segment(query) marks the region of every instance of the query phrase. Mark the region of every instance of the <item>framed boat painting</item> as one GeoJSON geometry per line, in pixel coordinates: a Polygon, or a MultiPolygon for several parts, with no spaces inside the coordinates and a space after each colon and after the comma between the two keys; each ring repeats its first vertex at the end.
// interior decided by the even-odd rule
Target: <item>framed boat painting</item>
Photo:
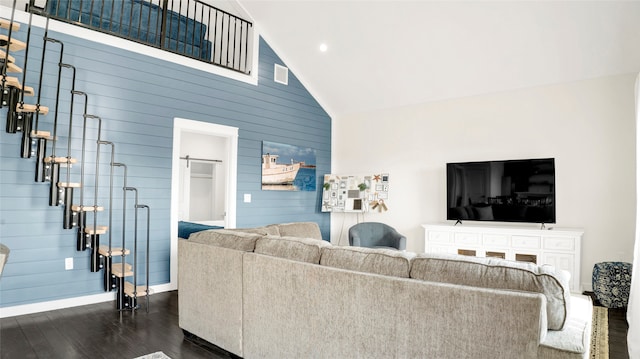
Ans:
{"type": "Polygon", "coordinates": [[[263,141],[262,146],[262,190],[297,191],[316,191],[316,153],[315,149],[309,148],[305,148],[292,145],[263,141]]]}

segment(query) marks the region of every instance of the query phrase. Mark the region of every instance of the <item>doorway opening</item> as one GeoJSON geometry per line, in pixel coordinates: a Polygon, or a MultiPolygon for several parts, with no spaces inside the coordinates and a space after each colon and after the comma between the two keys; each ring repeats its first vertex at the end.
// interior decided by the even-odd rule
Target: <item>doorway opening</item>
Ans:
{"type": "Polygon", "coordinates": [[[236,228],[236,193],[238,128],[180,118],[175,118],[173,134],[171,214],[171,254],[170,265],[171,287],[177,289],[177,257],[178,221],[186,221],[204,224],[222,226],[226,228],[236,228]]]}

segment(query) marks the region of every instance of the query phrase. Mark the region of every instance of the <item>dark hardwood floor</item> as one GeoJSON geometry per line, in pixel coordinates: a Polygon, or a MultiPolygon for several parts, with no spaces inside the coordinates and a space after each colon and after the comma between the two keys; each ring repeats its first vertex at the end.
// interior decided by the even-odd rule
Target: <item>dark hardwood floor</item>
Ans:
{"type": "Polygon", "coordinates": [[[177,291],[153,294],[150,298],[150,309],[148,314],[144,309],[144,300],[140,300],[143,308],[135,313],[115,311],[114,302],[110,302],[0,319],[0,348],[1,358],[93,358],[133,358],[158,351],[162,351],[173,359],[219,358],[230,359],[229,354],[217,348],[207,348],[184,339],[183,332],[178,326],[178,300],[177,291]]]}
{"type": "MultiPolygon", "coordinates": [[[[178,326],[178,295],[176,291],[153,294],[150,299],[151,304],[149,313],[144,312],[144,307],[133,315],[129,312],[118,313],[114,308],[114,303],[110,302],[0,319],[0,350],[1,358],[121,358],[128,359],[158,351],[162,351],[173,359],[191,359],[202,358],[227,359],[235,357],[218,348],[198,341],[185,340],[182,331],[178,326]]],[[[628,326],[626,320],[626,310],[612,308],[609,312],[609,339],[610,359],[628,359],[626,340],[628,326]]]]}
{"type": "Polygon", "coordinates": [[[610,359],[628,359],[629,357],[628,353],[627,340],[628,325],[626,317],[626,309],[608,309],[609,333],[609,355],[610,359]]]}

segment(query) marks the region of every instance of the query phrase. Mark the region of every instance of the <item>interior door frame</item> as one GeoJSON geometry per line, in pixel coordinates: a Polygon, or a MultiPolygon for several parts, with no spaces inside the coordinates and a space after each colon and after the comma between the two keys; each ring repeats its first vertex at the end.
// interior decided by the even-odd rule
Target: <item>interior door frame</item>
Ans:
{"type": "Polygon", "coordinates": [[[226,207],[225,228],[236,228],[237,188],[237,167],[238,145],[238,128],[234,127],[187,119],[174,117],[173,138],[172,169],[171,196],[171,217],[170,230],[171,234],[170,257],[170,286],[171,290],[176,290],[178,285],[177,260],[178,232],[178,219],[180,188],[179,189],[180,177],[180,157],[181,139],[184,132],[194,132],[207,135],[222,137],[227,138],[227,158],[223,159],[228,165],[227,175],[225,179],[226,185],[225,201],[226,207]]]}

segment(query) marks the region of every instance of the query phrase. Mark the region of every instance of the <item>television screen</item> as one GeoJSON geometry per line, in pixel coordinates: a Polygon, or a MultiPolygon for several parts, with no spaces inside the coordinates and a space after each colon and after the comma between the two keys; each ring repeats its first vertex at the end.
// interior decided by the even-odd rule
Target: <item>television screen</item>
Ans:
{"type": "Polygon", "coordinates": [[[555,223],[555,167],[553,158],[537,159],[452,163],[447,163],[447,219],[459,221],[469,220],[478,221],[555,223]]]}

